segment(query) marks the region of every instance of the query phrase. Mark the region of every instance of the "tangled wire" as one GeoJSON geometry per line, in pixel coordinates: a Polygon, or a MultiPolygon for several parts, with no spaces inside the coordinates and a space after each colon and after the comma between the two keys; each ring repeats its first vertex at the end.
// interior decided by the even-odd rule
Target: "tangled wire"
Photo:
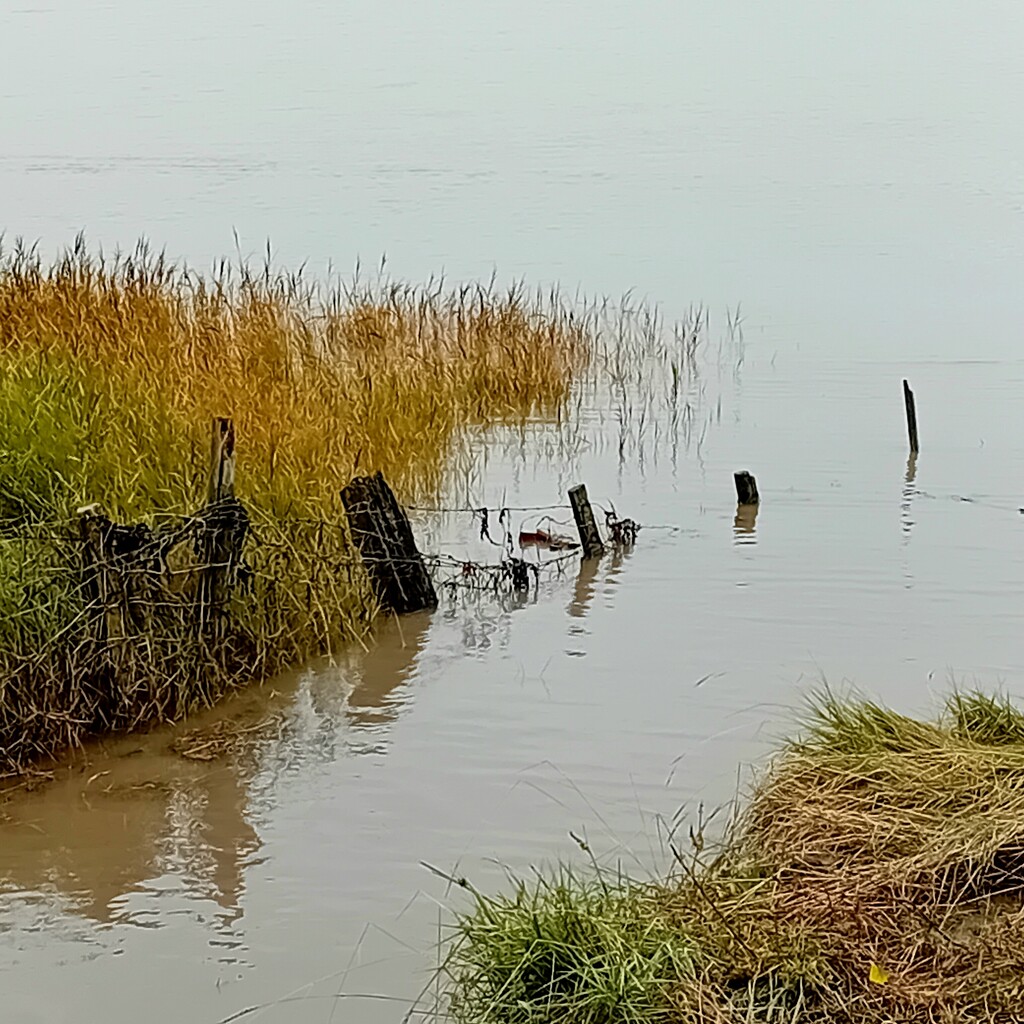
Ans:
{"type": "Polygon", "coordinates": [[[633,547],[636,542],[637,536],[641,527],[635,520],[628,518],[618,518],[615,509],[613,507],[605,511],[605,520],[612,545],[616,547],[633,547]]]}

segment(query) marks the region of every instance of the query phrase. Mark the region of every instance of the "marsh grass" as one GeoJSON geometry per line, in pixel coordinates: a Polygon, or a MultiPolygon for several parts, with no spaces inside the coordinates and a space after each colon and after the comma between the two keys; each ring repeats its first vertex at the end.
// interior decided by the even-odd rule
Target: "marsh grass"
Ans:
{"type": "Polygon", "coordinates": [[[663,910],[655,888],[620,878],[581,876],[564,867],[552,876],[537,875],[532,883],[517,881],[511,895],[490,897],[474,891],[474,909],[459,919],[457,944],[445,967],[454,995],[452,1011],[460,1022],[530,1024],[541,1020],[555,1024],[608,1024],[613,1021],[672,1021],[671,989],[691,971],[691,942],[663,910]]]}
{"type": "Polygon", "coordinates": [[[443,972],[451,994],[451,1014],[458,1022],[650,1021],[798,1024],[912,1022],[1009,1022],[1022,1019],[1024,997],[1024,714],[1007,700],[977,692],[951,696],[936,721],[923,722],[869,702],[823,694],[813,702],[800,737],[789,743],[759,777],[746,807],[720,844],[673,850],[677,871],[657,886],[615,878],[559,874],[517,887],[512,897],[482,898],[459,921],[443,972]],[[632,989],[639,949],[653,936],[656,981],[640,999],[615,1001],[608,993],[632,989]]]}
{"type": "Polygon", "coordinates": [[[410,285],[384,280],[322,283],[264,267],[218,265],[210,275],[200,275],[141,244],[131,254],[92,255],[81,238],[51,265],[23,245],[0,250],[0,775],[78,741],[85,734],[181,716],[239,681],[264,675],[357,637],[366,630],[375,607],[344,533],[340,491],[352,476],[382,470],[402,501],[436,500],[459,457],[461,438],[473,427],[559,418],[596,349],[592,311],[576,308],[554,292],[532,293],[521,287],[410,285]],[[97,501],[114,520],[178,530],[204,502],[211,416],[231,416],[239,439],[238,495],[251,517],[249,590],[232,606],[232,633],[217,649],[172,627],[143,630],[111,656],[88,645],[74,510],[97,501]]]}

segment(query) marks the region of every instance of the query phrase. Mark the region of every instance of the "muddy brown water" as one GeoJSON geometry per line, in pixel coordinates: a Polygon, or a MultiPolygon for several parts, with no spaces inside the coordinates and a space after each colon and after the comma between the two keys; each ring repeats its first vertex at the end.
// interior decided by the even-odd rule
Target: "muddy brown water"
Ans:
{"type": "MultiPolygon", "coordinates": [[[[669,318],[701,300],[713,313],[690,418],[672,419],[664,380],[652,376],[644,423],[636,395],[623,442],[617,397],[599,391],[581,405],[581,446],[567,452],[546,426],[476,436],[470,497],[491,507],[549,505],[582,479],[593,497],[647,524],[634,551],[546,576],[537,590],[519,599],[447,597],[435,614],[382,626],[374,642],[244,693],[180,728],[93,746],[51,780],[0,804],[0,1022],[217,1022],[257,1006],[245,1019],[267,1022],[398,1021],[427,980],[454,895],[422,862],[496,887],[508,869],[583,856],[568,833],[585,834],[602,862],[642,873],[661,868],[664,821],[721,805],[791,724],[794,705],[818,681],[849,682],[905,710],[924,710],[954,682],[1023,691],[1024,470],[1021,258],[1024,254],[1019,7],[927,4],[788,5],[785,12],[749,4],[520,5],[515,21],[481,3],[331,5],[310,0],[294,5],[23,4],[0,12],[6,55],[0,86],[0,227],[56,247],[81,226],[110,249],[144,233],[200,264],[231,250],[236,227],[245,252],[272,236],[285,262],[375,260],[386,251],[397,274],[520,275],[615,293],[630,286],[663,302],[669,318]],[[241,749],[206,763],[174,753],[183,729],[217,729],[223,720],[247,731],[241,749]],[[736,515],[730,474],[745,467],[756,473],[764,501],[756,518],[736,515]],[[900,384],[907,375],[917,392],[923,453],[908,463],[900,384]],[[743,340],[725,329],[724,307],[743,300],[743,340]]],[[[486,555],[466,516],[417,516],[425,548],[486,555]]]]}

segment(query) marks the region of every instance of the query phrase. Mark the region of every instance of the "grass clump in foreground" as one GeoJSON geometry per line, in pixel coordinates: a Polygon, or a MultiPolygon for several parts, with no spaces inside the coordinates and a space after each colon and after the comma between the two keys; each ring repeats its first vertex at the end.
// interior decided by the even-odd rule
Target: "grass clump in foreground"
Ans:
{"type": "Polygon", "coordinates": [[[303,275],[222,265],[204,277],[140,246],[131,255],[93,256],[81,239],[51,266],[23,246],[0,251],[0,776],[98,732],[178,717],[237,682],[262,676],[337,645],[364,630],[375,609],[344,533],[339,491],[354,475],[382,470],[402,500],[436,499],[468,428],[559,415],[593,348],[592,321],[554,295],[472,286],[311,283],[303,275]],[[212,416],[233,417],[239,444],[238,494],[253,521],[246,552],[252,586],[232,609],[230,635],[218,637],[216,649],[186,629],[141,628],[101,660],[89,643],[74,510],[97,501],[113,519],[167,526],[194,512],[204,501],[212,416]]]}
{"type": "Polygon", "coordinates": [[[659,885],[564,873],[520,886],[511,897],[474,894],[474,909],[462,916],[442,970],[453,1019],[468,1024],[613,1024],[659,1021],[729,1024],[824,1024],[828,1022],[1011,1022],[1024,1020],[1024,713],[1002,698],[969,692],[952,696],[935,722],[920,722],[871,703],[824,697],[815,703],[802,738],[789,743],[762,774],[745,809],[713,853],[676,851],[676,875],[659,885]]]}
{"type": "Polygon", "coordinates": [[[552,878],[538,876],[532,886],[519,882],[511,896],[488,897],[475,892],[476,911],[460,920],[461,935],[446,965],[452,980],[452,1013],[458,1021],[526,1023],[547,1022],[672,1021],[673,990],[681,977],[692,976],[692,939],[677,927],[657,888],[623,879],[585,878],[564,868],[552,878]]]}

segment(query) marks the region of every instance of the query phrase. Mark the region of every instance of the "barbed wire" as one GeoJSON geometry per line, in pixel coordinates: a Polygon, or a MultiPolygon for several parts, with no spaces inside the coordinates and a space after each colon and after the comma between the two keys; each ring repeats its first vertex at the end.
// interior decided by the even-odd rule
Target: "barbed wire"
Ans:
{"type": "Polygon", "coordinates": [[[431,506],[405,506],[407,511],[436,514],[449,514],[466,513],[479,514],[483,512],[538,512],[560,510],[570,510],[572,506],[565,504],[555,504],[543,506],[510,506],[506,505],[494,506],[465,506],[453,507],[431,506]]]}
{"type": "MultiPolygon", "coordinates": [[[[514,590],[527,590],[531,575],[536,583],[542,572],[562,571],[567,563],[578,557],[580,545],[571,538],[540,529],[540,524],[570,525],[570,519],[557,519],[549,513],[572,510],[569,504],[477,506],[409,505],[404,510],[413,513],[470,515],[479,520],[479,540],[502,550],[499,561],[487,561],[440,552],[401,557],[365,555],[352,544],[346,515],[331,519],[295,516],[278,519],[258,507],[250,510],[233,500],[208,506],[193,514],[156,513],[133,525],[114,523],[95,505],[78,509],[74,517],[51,520],[0,518],[0,539],[16,549],[18,542],[51,544],[53,557],[41,558],[30,548],[5,569],[9,579],[28,593],[64,581],[66,592],[82,589],[90,573],[110,573],[110,592],[99,602],[86,600],[87,615],[101,608],[148,606],[151,613],[173,609],[179,614],[209,573],[228,572],[228,586],[246,591],[257,581],[262,585],[323,586],[332,573],[346,573],[350,583],[357,567],[423,565],[443,588],[495,589],[507,582],[514,590]],[[223,530],[232,516],[238,519],[243,537],[248,534],[248,556],[236,551],[227,561],[209,558],[207,533],[223,530]],[[99,518],[111,536],[125,539],[125,546],[101,550],[89,545],[86,535],[89,517],[99,518]],[[304,551],[287,532],[298,524],[320,530],[322,534],[315,551],[304,551]],[[535,530],[513,529],[512,514],[541,514],[535,530]],[[84,543],[83,558],[66,558],[69,550],[84,543]],[[499,541],[491,532],[493,515],[502,529],[499,541]],[[304,581],[295,576],[305,565],[309,571],[304,581]],[[540,557],[543,550],[562,553],[548,558],[540,557]],[[334,538],[329,552],[322,547],[328,537],[334,538]],[[528,550],[537,550],[536,560],[525,557],[528,550]]],[[[613,545],[632,546],[641,527],[635,521],[618,517],[611,502],[608,510],[601,507],[613,545]]],[[[18,617],[31,615],[31,609],[19,609],[18,617]]]]}

